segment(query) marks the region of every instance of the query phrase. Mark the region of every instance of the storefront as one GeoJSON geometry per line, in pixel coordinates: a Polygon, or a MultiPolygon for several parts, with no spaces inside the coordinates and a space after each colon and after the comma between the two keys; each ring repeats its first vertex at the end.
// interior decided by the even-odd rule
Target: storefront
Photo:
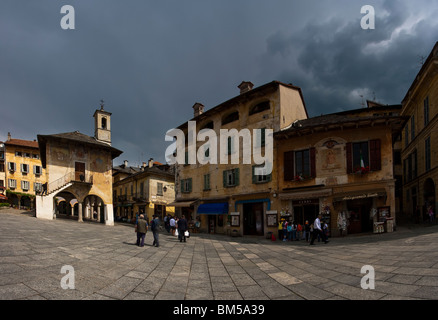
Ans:
{"type": "Polygon", "coordinates": [[[204,229],[208,233],[213,234],[218,233],[222,234],[225,233],[225,218],[228,213],[228,202],[217,202],[213,203],[204,203],[199,205],[197,209],[197,215],[201,215],[201,229],[204,229]]]}

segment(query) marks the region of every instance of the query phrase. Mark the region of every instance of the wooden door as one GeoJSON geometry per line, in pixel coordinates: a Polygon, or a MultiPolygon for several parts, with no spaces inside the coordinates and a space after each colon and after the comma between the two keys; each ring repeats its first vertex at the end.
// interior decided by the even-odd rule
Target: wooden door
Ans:
{"type": "Polygon", "coordinates": [[[85,181],[85,163],[79,162],[75,162],[75,180],[78,181],[85,181]]]}

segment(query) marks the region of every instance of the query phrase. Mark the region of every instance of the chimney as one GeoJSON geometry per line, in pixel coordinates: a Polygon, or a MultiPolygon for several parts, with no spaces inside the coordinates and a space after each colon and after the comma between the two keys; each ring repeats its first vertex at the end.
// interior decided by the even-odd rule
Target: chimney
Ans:
{"type": "Polygon", "coordinates": [[[128,166],[128,160],[124,160],[124,167],[127,168],[128,166]]]}
{"type": "Polygon", "coordinates": [[[247,92],[251,90],[254,86],[254,84],[248,81],[242,81],[242,82],[238,87],[240,90],[240,94],[242,94],[247,92]]]}
{"type": "Polygon", "coordinates": [[[12,133],[8,132],[8,136],[7,141],[10,141],[11,139],[11,134],[12,133]]]}
{"type": "Polygon", "coordinates": [[[154,162],[153,158],[150,158],[148,162],[148,166],[149,168],[153,167],[154,162]]]}
{"type": "Polygon", "coordinates": [[[147,163],[146,162],[142,162],[142,169],[143,169],[147,167],[147,163]]]}
{"type": "Polygon", "coordinates": [[[193,107],[194,111],[194,117],[196,117],[204,113],[204,105],[203,105],[200,103],[195,103],[193,107]]]}

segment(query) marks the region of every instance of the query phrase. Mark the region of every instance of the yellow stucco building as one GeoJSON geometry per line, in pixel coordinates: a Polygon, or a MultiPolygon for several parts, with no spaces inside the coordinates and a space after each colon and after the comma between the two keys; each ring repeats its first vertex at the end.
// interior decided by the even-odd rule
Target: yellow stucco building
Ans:
{"type": "Polygon", "coordinates": [[[112,160],[123,152],[111,146],[111,113],[104,110],[103,105],[94,113],[95,123],[95,137],[89,136],[77,131],[50,135],[38,135],[38,142],[41,153],[41,164],[46,171],[47,187],[42,195],[37,196],[36,207],[36,218],[51,219],[60,214],[75,217],[81,222],[86,219],[104,223],[109,226],[114,224],[112,189],[112,160]],[[69,209],[63,211],[61,205],[69,209]]]}
{"type": "Polygon", "coordinates": [[[174,207],[170,205],[175,200],[174,179],[174,172],[172,167],[154,161],[151,158],[147,163],[143,163],[141,168],[129,167],[126,161],[123,165],[113,168],[113,177],[114,181],[113,188],[113,193],[115,217],[116,221],[134,222],[138,213],[143,213],[151,221],[153,215],[157,215],[162,222],[167,214],[174,215],[174,207]]]}
{"type": "Polygon", "coordinates": [[[437,42],[413,82],[402,102],[402,115],[410,117],[403,130],[402,137],[403,185],[403,210],[408,221],[418,223],[429,220],[428,210],[429,206],[436,215],[438,207],[438,191],[436,186],[438,182],[438,42],[437,42]]]}
{"type": "Polygon", "coordinates": [[[207,129],[213,130],[219,143],[196,141],[196,150],[210,158],[217,154],[217,164],[211,162],[204,164],[198,162],[190,164],[190,153],[188,140],[185,141],[186,160],[183,164],[179,163],[176,169],[176,199],[175,204],[177,215],[185,215],[188,219],[200,220],[200,232],[245,235],[264,235],[277,229],[267,217],[278,214],[274,206],[276,179],[276,158],[272,159],[272,172],[255,176],[255,169],[261,167],[254,160],[254,154],[266,155],[270,153],[275,154],[275,146],[272,142],[273,151],[268,149],[269,138],[273,142],[272,133],[288,126],[295,121],[308,118],[300,87],[274,81],[253,89],[252,82],[243,82],[238,86],[240,94],[205,112],[203,104],[197,103],[193,106],[194,118],[189,122],[182,124],[179,128],[189,140],[191,125],[196,124],[195,137],[199,137],[200,130],[207,129]],[[224,130],[230,132],[234,129],[241,133],[249,131],[249,140],[241,137],[238,141],[227,137],[221,142],[220,137],[224,130]],[[251,159],[247,163],[242,159],[246,147],[250,147],[251,159]],[[221,149],[226,153],[227,162],[220,161],[221,149]],[[237,162],[232,160],[237,155],[237,162]]]}
{"type": "Polygon", "coordinates": [[[4,161],[5,179],[7,191],[6,193],[9,201],[13,206],[18,208],[33,209],[35,205],[35,195],[41,192],[46,179],[45,171],[42,166],[38,142],[35,140],[12,139],[9,132],[7,141],[4,144],[5,148],[4,157],[4,161]]]}

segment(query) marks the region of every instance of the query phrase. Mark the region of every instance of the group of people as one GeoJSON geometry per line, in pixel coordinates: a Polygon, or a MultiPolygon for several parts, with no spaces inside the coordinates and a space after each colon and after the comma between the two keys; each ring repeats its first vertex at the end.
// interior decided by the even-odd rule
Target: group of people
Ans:
{"type": "MultiPolygon", "coordinates": [[[[186,219],[184,215],[180,218],[167,215],[164,220],[165,225],[165,229],[174,236],[178,231],[178,239],[182,242],[186,242],[186,238],[189,236],[188,231],[188,224],[186,219]]],[[[136,245],[142,247],[144,246],[145,237],[149,227],[149,222],[143,213],[137,214],[137,218],[135,224],[135,231],[137,234],[137,238],[136,245]]],[[[153,234],[153,246],[159,247],[159,233],[160,221],[158,215],[154,215],[150,223],[150,227],[153,234]]]]}
{"type": "Polygon", "coordinates": [[[306,242],[310,242],[310,245],[314,245],[314,241],[318,238],[318,242],[323,241],[324,243],[328,243],[328,227],[327,223],[321,222],[322,216],[321,213],[314,221],[311,225],[308,220],[306,220],[304,226],[294,221],[289,221],[285,219],[281,219],[280,223],[278,225],[278,239],[284,241],[294,241],[305,240],[306,242]]]}

